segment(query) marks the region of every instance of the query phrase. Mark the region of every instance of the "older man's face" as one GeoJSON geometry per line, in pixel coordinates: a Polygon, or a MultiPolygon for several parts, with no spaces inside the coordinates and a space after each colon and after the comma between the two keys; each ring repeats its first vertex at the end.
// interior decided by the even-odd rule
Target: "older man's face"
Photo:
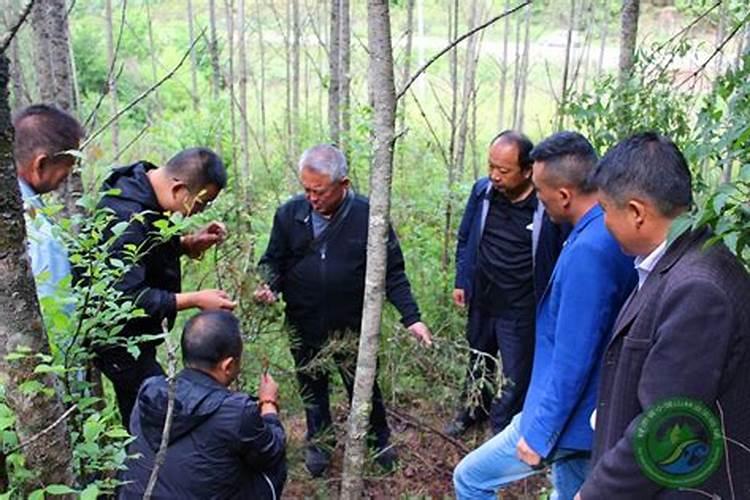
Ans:
{"type": "Polygon", "coordinates": [[[303,168],[300,175],[300,180],[304,190],[306,198],[310,203],[315,211],[325,216],[332,216],[343,200],[347,188],[349,184],[348,178],[344,177],[336,181],[332,181],[330,176],[325,174],[320,173],[308,168],[303,168]]]}
{"type": "Polygon", "coordinates": [[[517,146],[513,143],[500,141],[492,146],[489,151],[488,160],[489,177],[494,188],[503,193],[510,198],[525,190],[529,184],[531,176],[531,169],[523,170],[518,162],[519,154],[517,146]]]}

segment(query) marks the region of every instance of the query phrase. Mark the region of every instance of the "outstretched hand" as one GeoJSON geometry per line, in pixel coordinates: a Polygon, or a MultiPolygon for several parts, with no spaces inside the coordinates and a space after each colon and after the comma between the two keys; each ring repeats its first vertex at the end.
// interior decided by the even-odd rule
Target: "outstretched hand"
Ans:
{"type": "Polygon", "coordinates": [[[221,243],[226,239],[227,233],[226,226],[222,223],[217,221],[213,221],[206,226],[195,233],[183,236],[181,240],[182,246],[186,254],[193,258],[199,257],[202,253],[213,245],[221,243]]]}
{"type": "Polygon", "coordinates": [[[423,322],[419,321],[407,327],[407,330],[424,345],[429,348],[432,344],[432,336],[430,331],[428,327],[423,322]]]}

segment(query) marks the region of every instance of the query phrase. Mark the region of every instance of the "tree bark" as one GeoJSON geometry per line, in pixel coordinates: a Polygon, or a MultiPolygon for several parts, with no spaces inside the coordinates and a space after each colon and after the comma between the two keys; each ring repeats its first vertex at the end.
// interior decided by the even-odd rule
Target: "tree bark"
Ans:
{"type": "Polygon", "coordinates": [[[362,497],[363,485],[362,473],[365,456],[365,440],[371,408],[372,390],[375,381],[381,319],[385,291],[386,249],[390,212],[396,98],[388,0],[368,0],[368,46],[370,58],[368,76],[370,91],[374,101],[374,143],[373,160],[370,177],[370,205],[364,303],[360,339],[351,410],[347,423],[348,430],[342,477],[341,498],[345,500],[358,500],[362,497]]]}
{"type": "MultiPolygon", "coordinates": [[[[20,55],[18,35],[15,36],[9,47],[11,85],[13,98],[13,108],[20,109],[29,102],[26,98],[27,92],[24,83],[24,78],[20,55]]],[[[11,23],[15,22],[14,15],[18,10],[16,2],[8,2],[7,8],[5,9],[4,22],[7,30],[11,28],[11,23]]]]}
{"type": "Polygon", "coordinates": [[[216,101],[219,97],[220,91],[223,87],[221,71],[216,22],[216,0],[209,0],[209,23],[210,37],[209,48],[212,71],[212,98],[216,101]]]}
{"type": "MultiPolygon", "coordinates": [[[[149,47],[150,57],[150,62],[152,77],[152,79],[155,83],[159,78],[156,59],[157,53],[153,35],[153,26],[151,12],[151,2],[154,0],[145,0],[146,13],[147,19],[147,30],[149,47]]],[[[158,90],[154,90],[154,100],[159,108],[161,107],[158,90]]]]}
{"type": "Polygon", "coordinates": [[[301,26],[300,11],[300,4],[299,0],[291,0],[292,18],[292,82],[291,117],[291,155],[292,159],[296,159],[299,155],[299,134],[300,112],[300,74],[301,70],[300,59],[301,26]]]}
{"type": "Polygon", "coordinates": [[[42,101],[55,104],[66,111],[73,112],[75,108],[73,84],[69,54],[69,32],[65,0],[45,0],[36,2],[32,8],[31,19],[36,59],[35,67],[39,94],[42,101]]]}
{"type": "Polygon", "coordinates": [[[520,73],[520,80],[519,103],[517,111],[518,113],[517,119],[515,120],[517,129],[522,131],[524,129],[525,105],[528,83],[529,51],[530,53],[530,24],[533,7],[528,6],[525,13],[524,44],[520,73]]]}
{"type": "MultiPolygon", "coordinates": [[[[6,389],[6,398],[16,417],[16,430],[21,442],[25,442],[63,415],[63,406],[56,390],[49,395],[37,390],[28,395],[20,388],[25,382],[36,381],[46,388],[56,388],[57,382],[51,374],[33,374],[37,361],[33,354],[50,352],[37,298],[35,286],[26,249],[26,235],[22,204],[12,154],[13,137],[7,91],[9,68],[5,54],[0,53],[0,274],[0,330],[0,376],[6,389]],[[6,360],[7,355],[25,347],[32,355],[13,361],[6,360]]],[[[38,439],[23,449],[28,467],[38,473],[30,489],[51,484],[73,485],[72,455],[66,422],[62,421],[42,439],[38,439]]]]}
{"type": "MultiPolygon", "coordinates": [[[[499,94],[498,127],[500,130],[508,128],[505,121],[505,109],[507,84],[508,66],[508,40],[510,29],[510,16],[506,16],[504,21],[503,40],[503,58],[501,62],[501,73],[499,94]]],[[[510,0],[505,0],[505,9],[506,13],[510,8],[510,0]]]]}
{"type": "Polygon", "coordinates": [[[340,117],[341,100],[340,61],[341,42],[340,35],[340,0],[331,0],[330,5],[330,34],[328,47],[329,67],[328,108],[329,133],[332,144],[340,145],[341,122],[340,117]]]}
{"type": "Polygon", "coordinates": [[[629,79],[632,75],[634,65],[637,35],[640,0],[623,0],[622,4],[621,19],[621,33],[620,44],[619,67],[619,82],[622,87],[629,79]]]}
{"type": "Polygon", "coordinates": [[[604,57],[606,48],[607,38],[609,34],[609,27],[608,2],[605,2],[604,9],[602,16],[600,31],[601,35],[599,53],[597,67],[597,76],[601,75],[603,71],[604,57]]]}
{"type": "MultiPolygon", "coordinates": [[[[112,0],[105,0],[106,31],[107,43],[108,63],[111,68],[114,63],[115,54],[114,47],[113,25],[112,6],[112,0]]],[[[116,75],[117,71],[113,71],[107,83],[111,101],[112,111],[112,115],[116,116],[118,111],[116,75]]],[[[111,124],[111,138],[113,151],[119,151],[119,130],[118,119],[111,124]]]]}
{"type": "MultiPolygon", "coordinates": [[[[195,47],[194,46],[190,53],[191,71],[191,88],[193,108],[196,112],[199,108],[199,98],[197,76],[197,60],[195,47]]],[[[195,38],[194,27],[194,17],[193,4],[192,0],[187,0],[188,25],[189,45],[192,46],[195,38]]]]}
{"type": "Polygon", "coordinates": [[[234,57],[234,5],[233,0],[225,0],[225,9],[227,29],[228,51],[228,81],[230,97],[229,113],[230,112],[231,151],[232,167],[234,171],[235,189],[237,193],[241,193],[241,187],[243,184],[238,166],[236,139],[235,84],[234,57]]]}
{"type": "Polygon", "coordinates": [[[240,131],[240,139],[242,147],[241,166],[240,171],[242,175],[242,180],[243,190],[246,190],[250,174],[249,163],[249,142],[247,104],[247,71],[246,34],[245,0],[238,0],[238,41],[239,89],[240,131]]]}
{"type": "Polygon", "coordinates": [[[340,96],[341,108],[340,112],[341,120],[341,137],[343,150],[348,162],[350,159],[350,149],[348,144],[350,140],[351,106],[351,94],[350,90],[351,84],[350,68],[351,60],[351,25],[350,4],[350,0],[339,0],[340,4],[340,64],[339,68],[341,73],[340,80],[340,96]]]}
{"type": "Polygon", "coordinates": [[[568,91],[570,87],[568,83],[570,74],[570,66],[572,47],[572,36],[575,25],[575,0],[571,0],[569,18],[569,25],[567,35],[564,66],[563,71],[562,84],[560,97],[559,108],[557,112],[557,129],[560,130],[564,127],[564,115],[563,110],[566,104],[568,91]]]}

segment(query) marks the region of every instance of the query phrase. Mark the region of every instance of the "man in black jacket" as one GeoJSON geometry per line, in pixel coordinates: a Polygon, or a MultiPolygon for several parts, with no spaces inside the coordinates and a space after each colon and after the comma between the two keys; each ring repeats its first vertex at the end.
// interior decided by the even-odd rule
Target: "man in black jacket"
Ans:
{"type": "MultiPolygon", "coordinates": [[[[309,365],[332,335],[360,331],[362,315],[369,209],[368,199],[354,193],[350,188],[345,157],[337,148],[325,144],[312,147],[303,153],[299,163],[300,178],[305,194],[293,198],[277,210],[268,247],[259,264],[267,273],[267,282],[256,291],[256,300],[267,303],[275,302],[279,293],[283,295],[287,322],[295,333],[291,348],[302,396],[306,403],[307,439],[306,466],[313,476],[321,476],[329,464],[329,452],[313,441],[331,426],[327,370],[323,368],[310,369],[309,365]]],[[[404,259],[396,236],[391,228],[389,235],[386,278],[386,296],[400,312],[404,326],[427,346],[431,343],[431,333],[422,321],[405,272],[404,259]]],[[[396,455],[388,445],[390,433],[380,390],[376,382],[373,391],[373,404],[370,425],[375,441],[378,462],[386,468],[391,468],[396,455]]],[[[352,394],[355,359],[350,355],[336,354],[335,359],[350,398],[352,394]]]]}
{"type": "MultiPolygon", "coordinates": [[[[278,386],[270,375],[264,374],[260,381],[258,399],[227,389],[240,372],[243,346],[238,319],[225,310],[196,314],[185,326],[182,338],[182,352],[185,369],[177,375],[173,417],[165,460],[160,469],[153,493],[153,498],[196,499],[279,499],[286,479],[285,433],[278,416],[278,386]]],[[[131,432],[138,438],[130,445],[127,466],[120,479],[127,481],[119,490],[119,499],[140,499],[146,489],[160,445],[168,403],[168,382],[164,376],[156,376],[146,380],[139,393],[131,424],[131,432]]]]}
{"type": "MultiPolygon", "coordinates": [[[[226,183],[226,171],[220,158],[211,150],[204,148],[190,148],[177,154],[161,168],[145,161],[115,169],[101,187],[108,194],[102,198],[98,208],[109,208],[114,214],[109,230],[123,221],[128,227],[110,248],[110,256],[126,262],[129,247],[139,249],[140,254],[116,287],[145,311],[145,316],[131,319],[125,324],[119,336],[131,338],[162,333],[162,321],[166,319],[171,329],[178,311],[191,308],[210,309],[232,309],[235,305],[222,290],[205,290],[181,293],[181,256],[198,257],[207,249],[225,239],[226,231],[224,225],[214,221],[195,234],[171,237],[166,240],[160,236],[158,227],[169,220],[169,213],[179,212],[186,216],[198,213],[211,203],[226,183]]],[[[143,342],[139,343],[140,355],[136,360],[123,345],[94,342],[95,364],[113,383],[123,423],[127,427],[139,387],[146,378],[164,373],[156,358],[156,342],[143,342]]],[[[84,269],[75,268],[77,279],[88,280],[84,269]]]]}

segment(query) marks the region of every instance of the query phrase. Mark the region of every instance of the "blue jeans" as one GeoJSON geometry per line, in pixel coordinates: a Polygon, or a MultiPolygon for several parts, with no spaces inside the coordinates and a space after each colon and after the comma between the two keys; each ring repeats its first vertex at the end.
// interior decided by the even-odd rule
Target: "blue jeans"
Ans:
{"type": "MultiPolygon", "coordinates": [[[[516,445],[521,438],[520,425],[522,414],[518,413],[513,419],[508,427],[462,459],[454,471],[453,480],[457,500],[476,500],[480,499],[495,500],[499,489],[511,483],[540,472],[518,459],[516,453],[516,445]]],[[[589,459],[580,457],[578,450],[558,449],[548,459],[552,464],[552,481],[555,490],[551,497],[552,500],[572,500],[582,485],[589,470],[589,459]]]]}

